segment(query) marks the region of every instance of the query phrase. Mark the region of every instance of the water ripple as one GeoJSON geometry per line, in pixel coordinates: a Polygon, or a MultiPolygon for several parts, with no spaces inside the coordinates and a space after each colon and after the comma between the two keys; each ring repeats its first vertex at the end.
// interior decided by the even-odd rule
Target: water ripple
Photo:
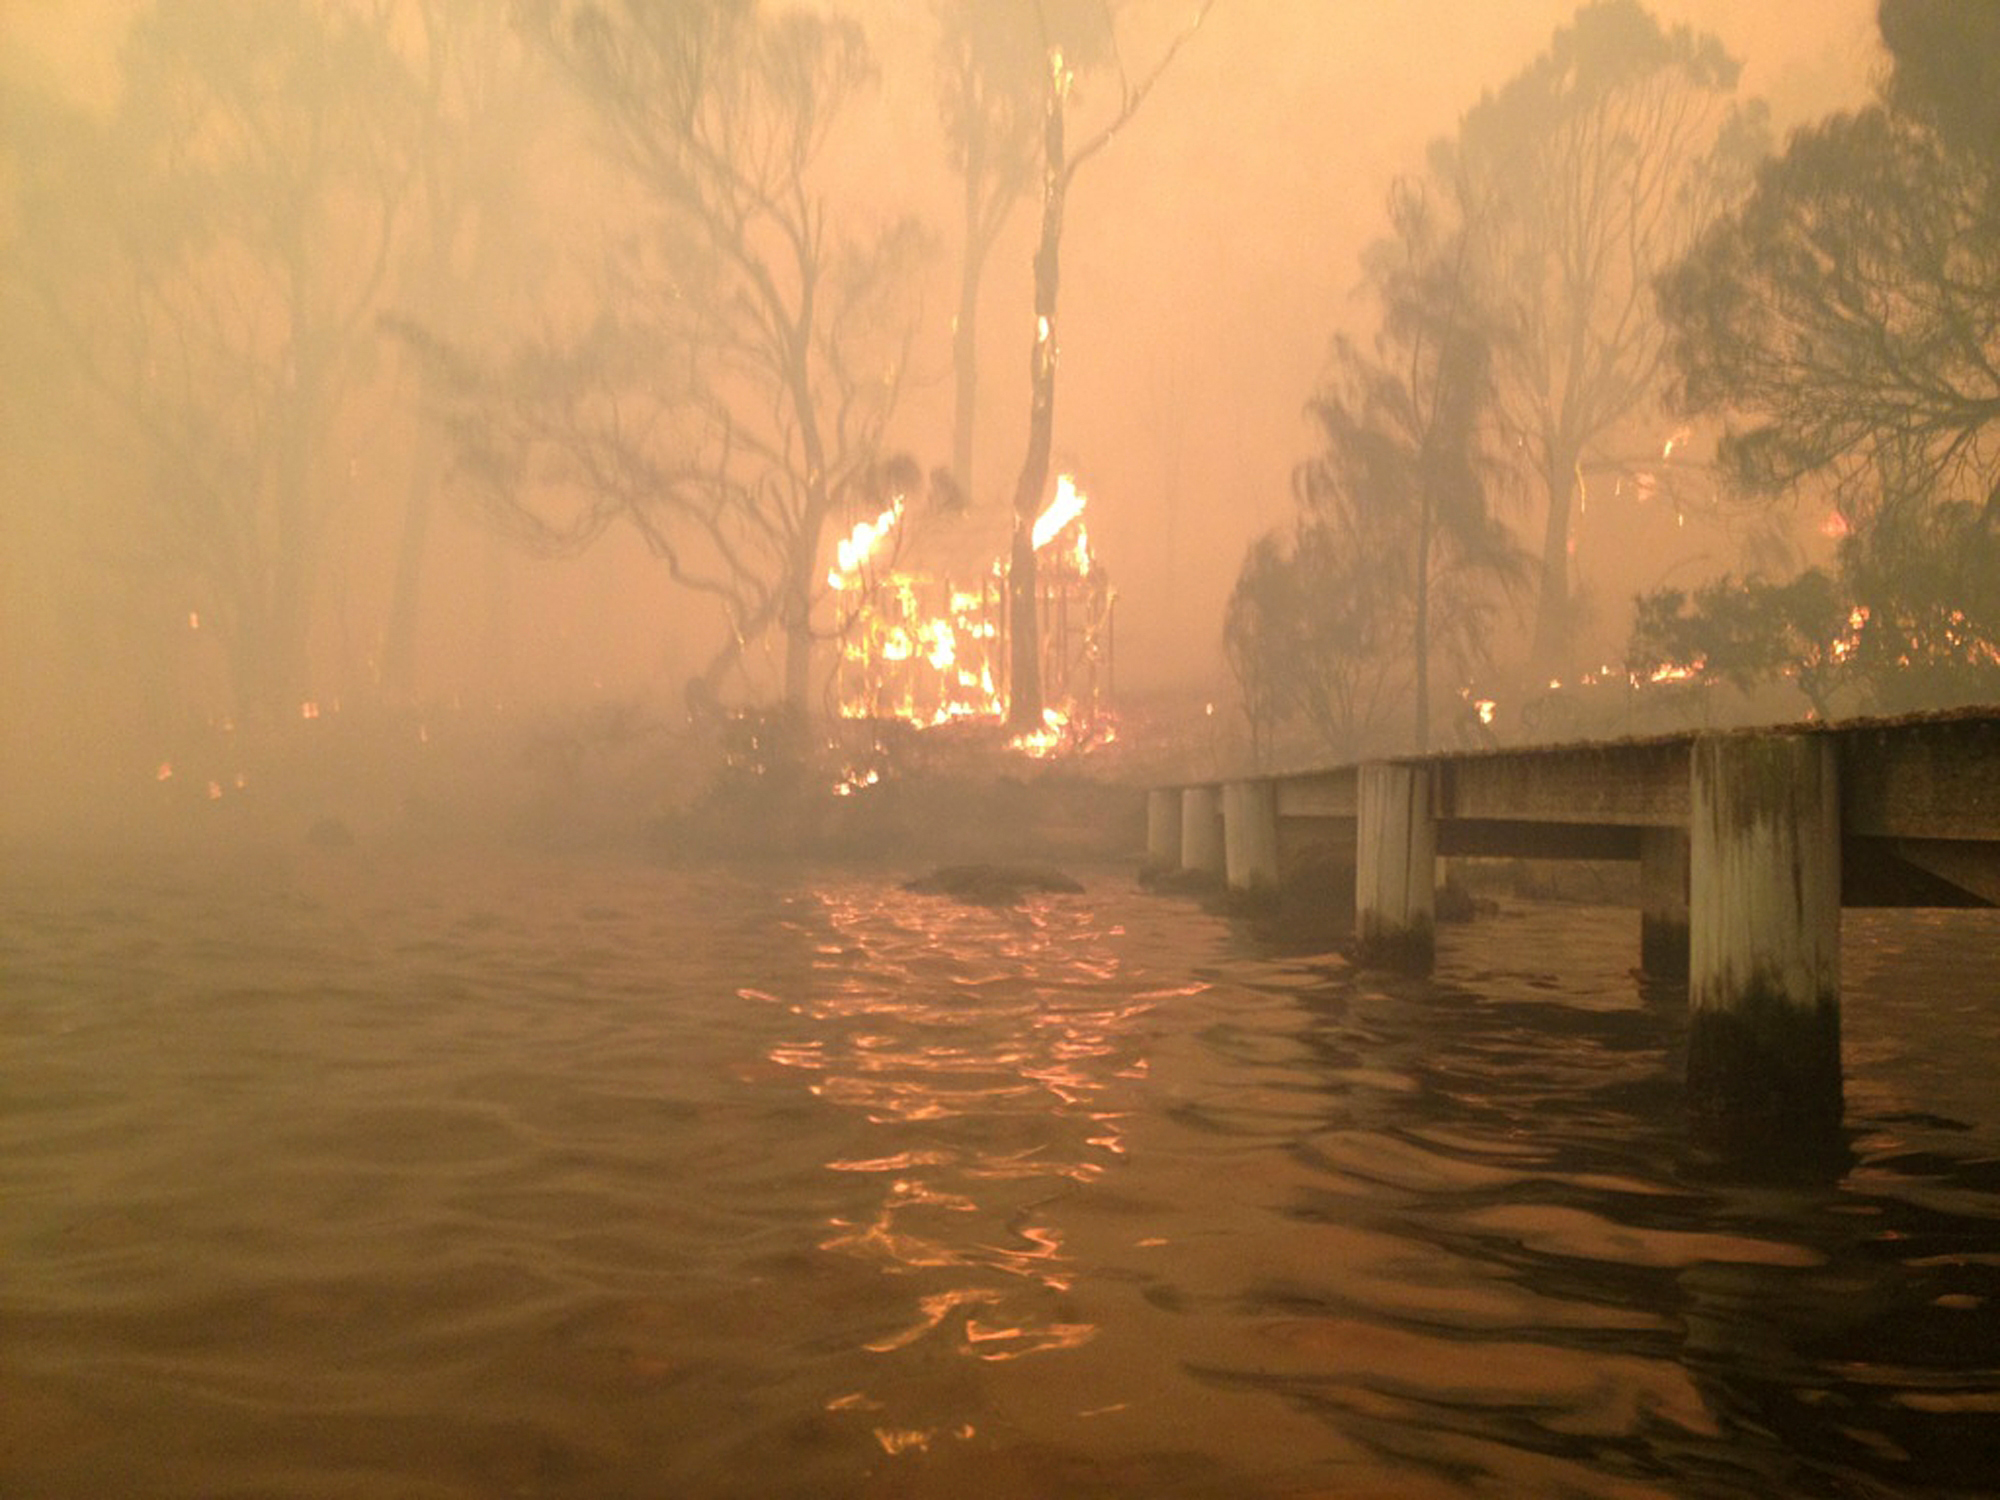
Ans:
{"type": "Polygon", "coordinates": [[[1421,983],[1356,973],[1334,956],[1272,956],[1226,921],[1138,893],[1121,874],[999,912],[905,893],[893,882],[445,858],[263,862],[236,870],[24,868],[0,903],[0,1491],[46,1497],[631,1495],[1978,1494],[2000,1460],[2000,1130],[1989,1081],[2000,1060],[2000,932],[1988,913],[1848,914],[1849,1171],[1838,1181],[1748,1185],[1716,1174],[1679,1117],[1684,997],[1633,981],[1630,913],[1511,906],[1444,940],[1439,974],[1421,983]]]}

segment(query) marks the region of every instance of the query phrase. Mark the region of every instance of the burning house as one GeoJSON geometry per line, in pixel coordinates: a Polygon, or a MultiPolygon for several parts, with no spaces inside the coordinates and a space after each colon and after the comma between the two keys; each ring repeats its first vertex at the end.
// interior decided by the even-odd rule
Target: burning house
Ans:
{"type": "MultiPolygon", "coordinates": [[[[828,579],[838,611],[840,654],[834,686],[838,714],[847,719],[898,720],[921,727],[976,720],[999,721],[1006,716],[1009,654],[1006,570],[1013,516],[1003,509],[923,507],[899,497],[876,517],[861,520],[840,540],[828,579]]],[[[1066,473],[1034,528],[1041,664],[1048,729],[1041,748],[1102,738],[1111,680],[1114,590],[1090,548],[1083,493],[1066,473]]]]}

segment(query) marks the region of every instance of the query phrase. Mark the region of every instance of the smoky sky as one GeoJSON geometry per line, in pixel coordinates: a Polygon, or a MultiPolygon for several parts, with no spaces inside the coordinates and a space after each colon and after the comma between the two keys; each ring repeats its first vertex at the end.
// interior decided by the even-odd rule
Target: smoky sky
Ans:
{"type": "MultiPolygon", "coordinates": [[[[1567,0],[1222,0],[1134,121],[1075,181],[1064,246],[1056,457],[1090,492],[1093,542],[1118,586],[1117,677],[1122,691],[1225,692],[1219,643],[1222,609],[1247,543],[1289,515],[1289,476],[1311,442],[1301,417],[1335,333],[1366,330],[1357,258],[1384,226],[1384,195],[1482,94],[1526,67],[1575,9],[1567,0]]],[[[574,562],[540,563],[510,555],[461,517],[439,533],[436,586],[424,647],[435,682],[505,671],[518,693],[642,691],[678,682],[707,648],[700,605],[675,595],[631,538],[614,538],[574,562]],[[468,623],[500,607],[529,622],[499,636],[468,623]]],[[[836,142],[834,199],[857,216],[917,210],[934,230],[922,338],[891,438],[932,463],[949,459],[951,414],[949,324],[957,262],[956,189],[938,131],[930,32],[913,0],[826,0],[865,24],[882,70],[878,89],[836,142]]],[[[1873,0],[1656,0],[1654,14],[1714,32],[1745,65],[1739,92],[1768,100],[1780,130],[1864,99],[1878,67],[1873,0]]],[[[1003,505],[1026,439],[1034,202],[1021,202],[993,258],[982,302],[982,402],[974,501],[1003,505]]],[[[135,8],[118,0],[7,0],[0,7],[0,48],[87,102],[114,96],[122,25],[135,8]]],[[[1610,508],[1583,522],[1581,571],[1608,598],[1654,581],[1619,573],[1629,556],[1610,508]]],[[[1169,0],[1133,5],[1128,60],[1139,71],[1191,6],[1169,0]]],[[[45,473],[17,466],[4,479],[9,530],[33,543],[42,533],[23,520],[47,493],[45,473]]],[[[342,544],[338,583],[362,597],[393,564],[366,536],[342,544]]],[[[13,613],[63,590],[19,555],[5,576],[13,613]]],[[[15,652],[9,698],[44,690],[15,652]]],[[[1727,539],[1687,538],[1689,550],[1727,548],[1727,539]]],[[[1645,559],[1654,576],[1673,563],[1653,549],[1645,559]]]]}

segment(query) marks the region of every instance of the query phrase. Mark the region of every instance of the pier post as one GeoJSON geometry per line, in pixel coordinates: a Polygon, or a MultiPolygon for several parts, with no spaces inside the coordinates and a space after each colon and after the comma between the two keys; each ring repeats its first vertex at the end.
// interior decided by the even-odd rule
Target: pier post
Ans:
{"type": "Polygon", "coordinates": [[[1685,979],[1689,973],[1689,834],[1685,829],[1673,827],[1647,827],[1640,830],[1641,971],[1650,978],[1685,979]]]}
{"type": "Polygon", "coordinates": [[[1211,786],[1185,788],[1181,794],[1181,825],[1180,866],[1184,870],[1222,877],[1225,871],[1225,854],[1219,790],[1211,786]]]}
{"type": "Polygon", "coordinates": [[[1358,816],[1355,948],[1357,957],[1363,961],[1427,973],[1434,959],[1436,833],[1429,768],[1419,765],[1372,763],[1359,766],[1357,785],[1358,816]]]}
{"type": "Polygon", "coordinates": [[[1155,788],[1149,790],[1147,796],[1147,865],[1155,870],[1172,871],[1179,868],[1182,854],[1181,818],[1182,814],[1182,793],[1177,789],[1155,788]]]}
{"type": "Polygon", "coordinates": [[[1275,891],[1279,879],[1275,788],[1268,781],[1244,781],[1227,783],[1223,790],[1223,809],[1226,881],[1230,889],[1241,892],[1275,891]]]}
{"type": "MultiPolygon", "coordinates": [[[[1823,1135],[1837,1127],[1842,1109],[1839,1022],[1840,823],[1836,747],[1829,736],[1769,733],[1701,736],[1691,751],[1689,1104],[1696,1112],[1728,1127],[1780,1125],[1802,1136],[1823,1135]]],[[[1803,1142],[1770,1136],[1774,1148],[1803,1142]]]]}

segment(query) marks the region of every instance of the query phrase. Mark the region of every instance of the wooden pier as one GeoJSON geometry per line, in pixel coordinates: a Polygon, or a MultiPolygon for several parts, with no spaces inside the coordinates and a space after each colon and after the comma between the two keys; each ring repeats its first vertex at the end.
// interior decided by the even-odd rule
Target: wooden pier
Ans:
{"type": "Polygon", "coordinates": [[[1839,931],[1842,906],[2000,906],[2000,708],[1897,719],[1680,735],[1641,740],[1447,754],[1151,790],[1148,805],[1148,861],[1157,869],[1205,873],[1244,894],[1278,888],[1308,851],[1353,857],[1357,960],[1425,972],[1434,957],[1436,862],[1440,856],[1633,860],[1639,867],[1641,965],[1648,973],[1688,979],[1690,1011],[1688,1082],[1690,1105],[1713,1117],[1838,1122],[1841,1106],[1839,1047],[1839,931]]]}

